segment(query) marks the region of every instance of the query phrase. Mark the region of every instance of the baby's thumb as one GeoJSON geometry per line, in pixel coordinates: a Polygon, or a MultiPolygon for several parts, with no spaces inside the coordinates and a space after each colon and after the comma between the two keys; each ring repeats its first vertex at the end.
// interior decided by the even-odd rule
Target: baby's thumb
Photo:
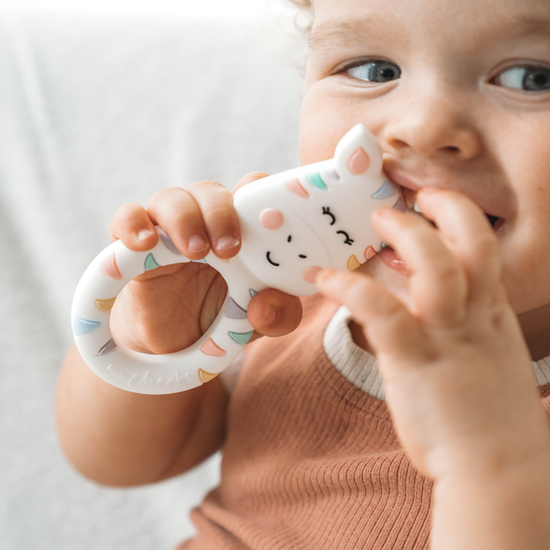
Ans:
{"type": "Polygon", "coordinates": [[[258,334],[268,336],[281,336],[290,333],[298,327],[301,321],[302,315],[302,304],[298,297],[289,295],[274,289],[267,289],[258,293],[251,301],[248,307],[248,319],[258,334]]]}

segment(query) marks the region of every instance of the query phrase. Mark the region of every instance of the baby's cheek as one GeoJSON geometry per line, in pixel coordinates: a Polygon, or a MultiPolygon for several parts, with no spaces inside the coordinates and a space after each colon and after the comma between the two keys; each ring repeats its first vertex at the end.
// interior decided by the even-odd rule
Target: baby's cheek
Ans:
{"type": "Polygon", "coordinates": [[[343,136],[359,119],[350,117],[349,118],[342,117],[342,110],[339,106],[332,109],[327,107],[324,97],[316,99],[315,94],[308,94],[302,105],[300,121],[299,153],[301,165],[306,165],[332,158],[339,140],[338,136],[343,136]],[[319,112],[335,114],[325,121],[325,116],[319,117],[319,112]]]}

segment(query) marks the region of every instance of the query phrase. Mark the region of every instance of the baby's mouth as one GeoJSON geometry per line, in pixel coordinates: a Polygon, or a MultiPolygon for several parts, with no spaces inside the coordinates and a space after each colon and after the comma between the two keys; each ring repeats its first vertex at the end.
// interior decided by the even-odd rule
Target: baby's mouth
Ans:
{"type": "MultiPolygon", "coordinates": [[[[408,211],[422,217],[435,227],[437,227],[435,223],[427,218],[423,215],[420,207],[416,199],[417,192],[412,192],[406,188],[402,188],[403,192],[404,201],[408,211]]],[[[504,218],[489,214],[485,211],[484,213],[487,219],[495,232],[497,232],[501,229],[505,222],[504,218]]]]}
{"type": "MultiPolygon", "coordinates": [[[[382,261],[391,268],[406,275],[411,275],[407,266],[396,251],[388,244],[383,242],[379,256],[382,261]]],[[[435,223],[424,216],[416,199],[417,192],[401,186],[404,203],[407,211],[423,218],[430,223],[433,227],[438,228],[435,223]]],[[[497,234],[506,221],[502,218],[485,212],[485,215],[494,230],[497,234]]]]}

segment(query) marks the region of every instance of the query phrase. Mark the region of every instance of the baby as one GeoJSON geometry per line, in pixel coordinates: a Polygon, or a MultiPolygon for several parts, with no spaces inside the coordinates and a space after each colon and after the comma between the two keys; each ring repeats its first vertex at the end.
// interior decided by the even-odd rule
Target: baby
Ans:
{"type": "MultiPolygon", "coordinates": [[[[410,212],[381,208],[371,220],[387,246],[353,273],[322,271],[317,280],[320,294],[302,301],[270,289],[257,294],[249,306],[249,318],[256,331],[234,390],[221,375],[195,390],[164,396],[130,394],[105,384],[85,365],[73,347],[61,371],[57,404],[59,435],[64,452],[82,474],[106,485],[127,486],[161,481],[191,469],[222,447],[222,482],[191,515],[199,534],[178,549],[326,549],[541,550],[550,548],[550,428],[544,408],[550,409],[550,306],[550,2],[544,0],[315,0],[303,7],[312,13],[300,130],[300,162],[307,164],[331,158],[339,138],[360,121],[381,140],[386,176],[401,188],[410,212]]],[[[169,353],[188,347],[209,327],[225,298],[225,281],[207,265],[194,263],[160,268],[142,275],[128,286],[113,310],[112,329],[117,341],[144,353],[169,353]]],[[[160,191],[146,206],[127,204],[116,212],[109,231],[133,250],[148,250],[156,244],[155,223],[162,227],[186,256],[200,260],[211,250],[222,259],[238,254],[241,234],[229,191],[211,181],[160,191]]],[[[237,187],[266,176],[256,172],[242,178],[237,187]]]]}

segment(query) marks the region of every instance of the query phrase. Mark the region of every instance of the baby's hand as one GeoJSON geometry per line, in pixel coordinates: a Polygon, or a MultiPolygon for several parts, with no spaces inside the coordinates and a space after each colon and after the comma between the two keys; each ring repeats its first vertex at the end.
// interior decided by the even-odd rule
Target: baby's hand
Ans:
{"type": "MultiPolygon", "coordinates": [[[[196,342],[213,322],[225,299],[227,285],[219,273],[206,264],[188,262],[158,268],[141,275],[127,285],[113,308],[111,319],[112,332],[117,340],[132,349],[146,353],[165,354],[182,350],[196,342]]],[[[159,225],[171,238],[179,250],[187,257],[193,260],[203,259],[211,249],[220,258],[231,258],[240,251],[240,231],[237,216],[232,203],[232,194],[221,184],[211,181],[192,184],[185,190],[181,188],[170,188],[159,192],[152,197],[146,209],[137,204],[126,204],[115,213],[110,225],[112,240],[121,239],[125,246],[134,251],[151,250],[159,239],[153,226],[159,225]]],[[[258,293],[249,304],[248,319],[257,331],[254,336],[265,335],[275,336],[285,334],[295,329],[301,320],[301,305],[299,299],[271,289],[258,293]]],[[[235,189],[267,175],[262,173],[250,173],[235,185],[235,189]]]]}
{"type": "Polygon", "coordinates": [[[435,222],[437,230],[419,216],[384,208],[375,214],[374,223],[382,238],[393,247],[405,262],[410,272],[407,305],[399,300],[377,281],[360,273],[324,272],[317,281],[323,294],[341,300],[350,310],[355,321],[363,327],[364,335],[378,357],[387,400],[399,436],[414,465],[425,475],[436,480],[452,474],[483,472],[522,463],[550,449],[548,424],[537,391],[529,353],[514,312],[508,302],[500,277],[499,247],[497,239],[483,212],[466,196],[451,191],[424,188],[417,198],[426,218],[435,222]]]}

